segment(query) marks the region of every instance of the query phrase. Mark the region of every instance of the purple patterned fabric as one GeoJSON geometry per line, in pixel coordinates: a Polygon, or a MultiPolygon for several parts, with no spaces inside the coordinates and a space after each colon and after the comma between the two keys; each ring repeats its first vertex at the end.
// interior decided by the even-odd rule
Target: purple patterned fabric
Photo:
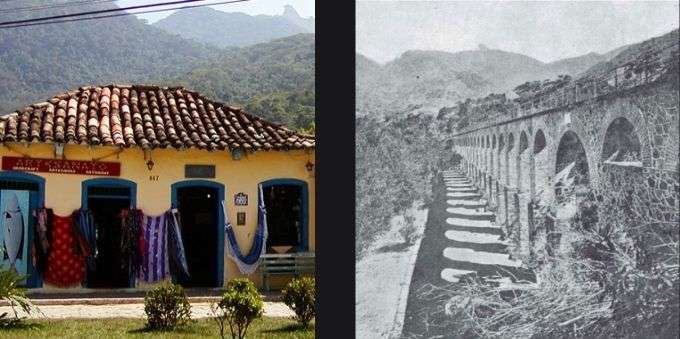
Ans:
{"type": "Polygon", "coordinates": [[[155,282],[166,279],[169,275],[169,258],[167,248],[167,226],[165,220],[165,214],[157,216],[144,216],[142,219],[142,233],[144,237],[145,248],[143,248],[142,255],[143,256],[141,268],[139,271],[139,278],[146,282],[155,282]]]}

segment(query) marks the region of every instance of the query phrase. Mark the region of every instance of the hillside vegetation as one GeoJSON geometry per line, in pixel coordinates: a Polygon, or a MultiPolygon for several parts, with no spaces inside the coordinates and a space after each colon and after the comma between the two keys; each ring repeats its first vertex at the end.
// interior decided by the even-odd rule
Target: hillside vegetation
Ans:
{"type": "MultiPolygon", "coordinates": [[[[45,99],[57,93],[88,84],[147,82],[160,75],[170,76],[188,71],[198,62],[218,55],[220,50],[185,40],[145,24],[133,16],[28,27],[0,29],[0,112],[7,113],[25,105],[45,99]]],[[[74,12],[74,8],[59,8],[49,11],[16,13],[0,15],[2,21],[74,12]]],[[[77,7],[77,11],[83,11],[115,8],[110,2],[77,7]]],[[[59,1],[22,1],[22,6],[27,6],[54,3],[59,1]]]]}
{"type": "Polygon", "coordinates": [[[252,46],[227,50],[217,59],[200,65],[185,74],[164,81],[166,82],[183,85],[217,100],[246,107],[249,112],[278,123],[283,123],[296,128],[306,128],[314,120],[315,104],[315,42],[313,34],[300,34],[252,46]]]}

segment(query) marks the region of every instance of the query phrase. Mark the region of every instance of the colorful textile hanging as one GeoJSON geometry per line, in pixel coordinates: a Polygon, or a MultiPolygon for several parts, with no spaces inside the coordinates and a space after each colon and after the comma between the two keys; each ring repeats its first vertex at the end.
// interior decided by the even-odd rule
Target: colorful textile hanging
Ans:
{"type": "Polygon", "coordinates": [[[133,209],[130,210],[126,209],[121,212],[121,241],[120,245],[121,255],[121,268],[128,271],[129,276],[135,276],[141,261],[142,254],[140,248],[140,238],[144,239],[140,229],[140,225],[142,221],[143,215],[141,210],[133,209]]]}
{"type": "Polygon", "coordinates": [[[73,221],[70,216],[65,217],[54,215],[54,222],[51,233],[52,242],[47,264],[47,269],[44,276],[44,281],[59,287],[69,287],[81,283],[85,276],[85,264],[84,259],[75,252],[75,246],[76,240],[73,231],[73,221]]]}
{"type": "Polygon", "coordinates": [[[78,241],[78,246],[77,248],[85,259],[88,271],[92,272],[96,270],[96,258],[98,253],[96,241],[97,239],[97,231],[93,216],[90,210],[81,209],[73,213],[74,227],[74,232],[78,241]]]}
{"type": "Polygon", "coordinates": [[[224,201],[221,202],[224,214],[225,230],[227,237],[228,255],[236,264],[242,274],[251,274],[256,270],[261,260],[262,256],[266,251],[267,230],[266,213],[263,194],[262,185],[258,185],[258,222],[255,237],[249,253],[246,257],[242,255],[234,233],[233,228],[227,216],[227,210],[224,201]]]}
{"type": "Polygon", "coordinates": [[[186,259],[181,232],[179,211],[174,208],[166,212],[165,216],[167,224],[168,238],[168,249],[171,260],[170,264],[171,273],[175,276],[182,274],[187,277],[190,275],[186,259]]]}
{"type": "Polygon", "coordinates": [[[169,264],[167,248],[167,225],[165,221],[165,214],[158,216],[144,216],[142,225],[144,240],[143,258],[141,267],[139,273],[139,278],[146,282],[156,282],[165,279],[169,276],[169,264]]]}
{"type": "Polygon", "coordinates": [[[33,211],[34,223],[34,246],[32,246],[33,260],[33,264],[37,271],[41,273],[45,271],[47,264],[48,255],[50,250],[50,233],[52,226],[53,213],[51,209],[43,208],[38,208],[33,211]]]}

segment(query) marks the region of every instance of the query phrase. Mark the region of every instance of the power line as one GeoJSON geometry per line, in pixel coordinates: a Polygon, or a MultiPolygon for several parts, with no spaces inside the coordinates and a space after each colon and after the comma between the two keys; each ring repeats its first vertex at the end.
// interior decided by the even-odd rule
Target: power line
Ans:
{"type": "Polygon", "coordinates": [[[177,10],[201,7],[235,3],[246,2],[251,0],[231,0],[229,1],[222,1],[202,4],[181,6],[179,7],[159,9],[134,12],[127,12],[104,15],[89,17],[83,17],[67,19],[46,21],[36,22],[24,24],[6,25],[0,24],[0,29],[9,28],[14,28],[35,26],[49,24],[73,22],[91,20],[117,17],[140,14],[163,12],[173,10],[177,10]]]}
{"type": "Polygon", "coordinates": [[[110,13],[131,10],[147,8],[180,4],[197,2],[206,1],[204,0],[178,0],[169,2],[149,4],[126,7],[122,7],[110,9],[82,12],[52,16],[41,17],[29,19],[0,22],[0,26],[24,24],[28,23],[49,21],[49,20],[69,18],[90,15],[110,13]]]}
{"type": "Polygon", "coordinates": [[[81,5],[97,4],[100,3],[113,2],[116,0],[82,0],[80,1],[75,1],[63,3],[38,5],[21,7],[8,8],[0,9],[0,13],[9,13],[30,12],[48,9],[64,8],[81,5]]]}

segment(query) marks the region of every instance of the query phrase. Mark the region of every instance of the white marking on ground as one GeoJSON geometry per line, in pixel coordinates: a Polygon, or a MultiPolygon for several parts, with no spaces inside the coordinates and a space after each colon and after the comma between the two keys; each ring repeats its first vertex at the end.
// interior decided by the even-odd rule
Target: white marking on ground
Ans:
{"type": "Polygon", "coordinates": [[[476,192],[477,190],[476,188],[472,187],[447,187],[447,191],[460,192],[476,192]]]}
{"type": "Polygon", "coordinates": [[[482,244],[502,244],[504,245],[508,242],[500,240],[500,235],[484,233],[471,232],[452,230],[446,230],[445,235],[448,239],[463,242],[482,244]]]}
{"type": "Polygon", "coordinates": [[[456,207],[450,207],[445,210],[449,213],[457,214],[461,214],[471,216],[493,216],[494,214],[493,212],[481,211],[476,210],[468,208],[456,207]]]}
{"type": "Polygon", "coordinates": [[[464,193],[453,192],[445,194],[450,197],[477,197],[481,195],[478,193],[464,193]]]}
{"type": "Polygon", "coordinates": [[[464,200],[454,199],[450,199],[446,201],[448,202],[447,203],[451,205],[461,205],[475,207],[477,206],[482,207],[487,204],[485,200],[464,200]]]}
{"type": "Polygon", "coordinates": [[[486,265],[498,265],[514,267],[519,267],[522,265],[521,261],[510,260],[508,254],[503,254],[479,251],[476,251],[472,249],[448,247],[444,249],[443,255],[448,259],[486,265]]]}
{"type": "Polygon", "coordinates": [[[447,268],[445,268],[445,269],[441,271],[440,275],[442,279],[446,280],[446,281],[454,283],[459,281],[460,277],[461,277],[467,274],[475,273],[475,271],[463,270],[447,268]]]}
{"type": "Polygon", "coordinates": [[[447,218],[446,221],[448,224],[457,226],[476,227],[501,228],[497,225],[494,225],[491,221],[487,220],[473,220],[461,218],[447,218]]]}

